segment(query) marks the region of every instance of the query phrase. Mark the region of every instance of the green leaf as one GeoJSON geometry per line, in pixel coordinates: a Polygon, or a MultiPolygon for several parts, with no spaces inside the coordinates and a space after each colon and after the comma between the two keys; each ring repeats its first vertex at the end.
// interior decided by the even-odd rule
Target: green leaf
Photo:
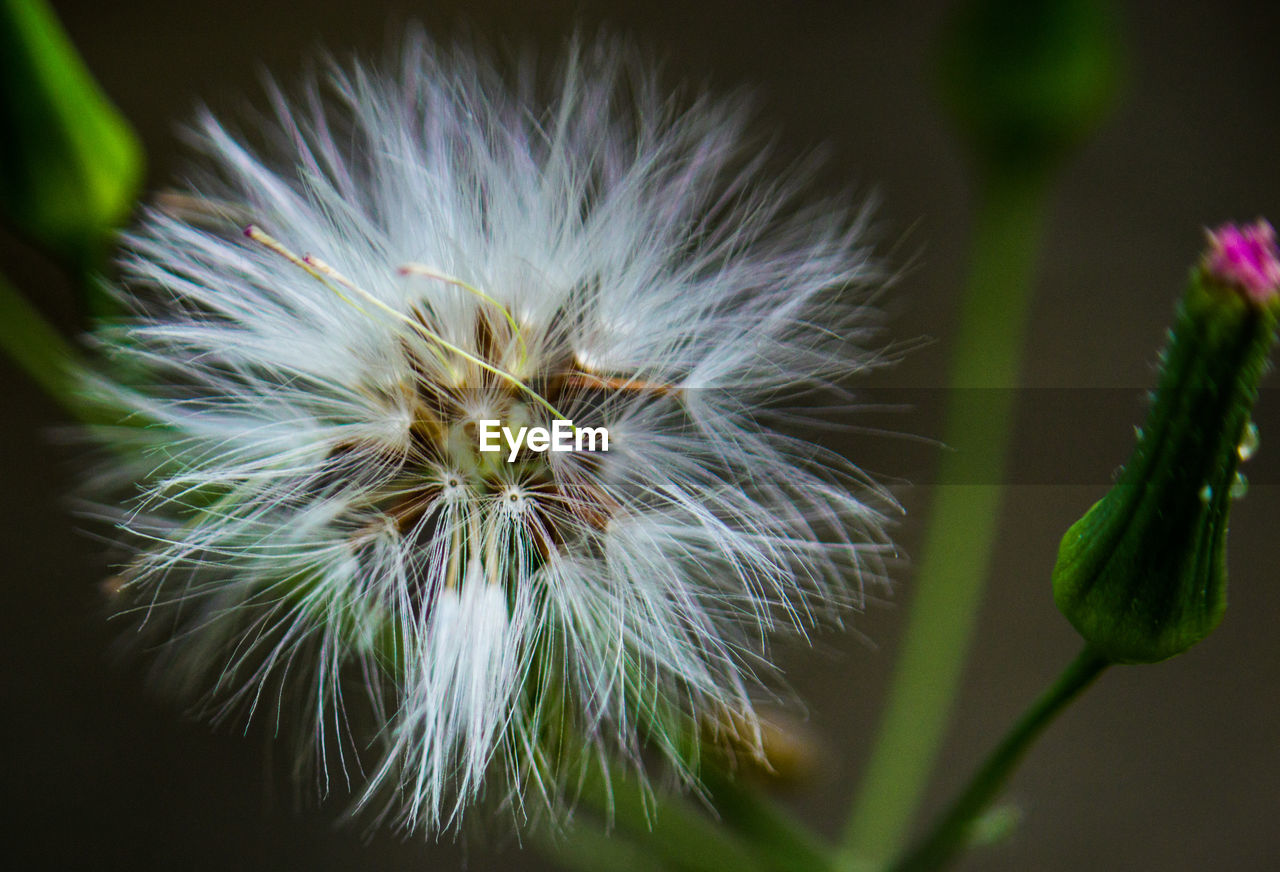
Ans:
{"type": "Polygon", "coordinates": [[[142,177],[143,156],[135,134],[98,87],[47,5],[41,0],[0,0],[0,128],[7,132],[0,139],[0,211],[14,227],[76,271],[92,268],[102,255],[111,232],[129,216],[142,177]]]}

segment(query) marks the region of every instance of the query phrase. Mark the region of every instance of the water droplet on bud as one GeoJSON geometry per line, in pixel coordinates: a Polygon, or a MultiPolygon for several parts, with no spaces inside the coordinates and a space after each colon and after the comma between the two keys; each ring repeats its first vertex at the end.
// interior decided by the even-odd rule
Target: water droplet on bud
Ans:
{"type": "Polygon", "coordinates": [[[1237,447],[1237,452],[1238,456],[1241,461],[1247,461],[1255,455],[1260,443],[1259,429],[1252,420],[1246,426],[1242,435],[1241,441],[1237,447]]]}

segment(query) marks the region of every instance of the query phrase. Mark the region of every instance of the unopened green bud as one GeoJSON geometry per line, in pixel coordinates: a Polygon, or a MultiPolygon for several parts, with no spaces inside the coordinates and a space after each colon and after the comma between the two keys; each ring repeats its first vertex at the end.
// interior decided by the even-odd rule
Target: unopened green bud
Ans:
{"type": "Polygon", "coordinates": [[[42,0],[0,0],[0,130],[0,212],[16,229],[73,267],[90,267],[103,249],[109,233],[129,216],[141,178],[142,154],[132,130],[97,86],[49,8],[42,0]]]}
{"type": "Polygon", "coordinates": [[[1051,168],[1091,134],[1112,104],[1117,88],[1120,55],[1113,8],[1102,0],[970,0],[959,5],[943,37],[940,70],[945,103],[985,170],[1003,172],[1040,172],[1051,168]]]}
{"type": "Polygon", "coordinates": [[[1238,467],[1257,443],[1250,415],[1275,334],[1280,284],[1280,257],[1272,227],[1261,221],[1251,227],[1226,226],[1209,235],[1210,249],[1193,272],[1163,357],[1160,382],[1134,452],[1111,491],[1068,530],[1061,543],[1053,577],[1055,599],[1059,608],[1096,652],[1116,662],[1156,662],[1181,653],[1209,634],[1221,620],[1226,606],[1226,543],[1228,512],[1239,486],[1238,467]]]}

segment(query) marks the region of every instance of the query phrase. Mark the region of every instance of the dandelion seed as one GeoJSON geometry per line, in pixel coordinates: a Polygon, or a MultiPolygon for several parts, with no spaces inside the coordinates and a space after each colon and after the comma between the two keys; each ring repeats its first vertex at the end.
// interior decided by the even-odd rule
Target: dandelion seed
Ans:
{"type": "Polygon", "coordinates": [[[681,781],[696,782],[697,741],[732,728],[735,748],[759,749],[755,701],[776,683],[764,640],[835,619],[883,577],[885,496],[849,462],[767,427],[766,399],[782,390],[835,389],[838,378],[873,364],[875,268],[862,241],[864,215],[829,202],[802,206],[803,172],[766,184],[745,140],[741,106],[702,97],[681,111],[661,94],[643,63],[615,41],[571,48],[542,99],[532,81],[510,82],[466,50],[444,51],[414,36],[391,75],[358,67],[309,84],[298,112],[280,95],[268,145],[256,153],[208,116],[196,134],[210,170],[146,215],[127,240],[120,300],[132,314],[94,332],[104,363],[86,390],[125,420],[94,432],[110,453],[93,485],[105,496],[135,486],[137,497],[111,515],[135,551],[111,588],[161,650],[159,670],[215,720],[270,716],[315,765],[323,790],[337,772],[363,807],[404,827],[440,832],[483,795],[523,815],[557,804],[582,760],[603,755],[637,765],[647,750],[681,781]],[[549,429],[557,417],[609,433],[608,450],[480,452],[479,421],[549,429]]]}

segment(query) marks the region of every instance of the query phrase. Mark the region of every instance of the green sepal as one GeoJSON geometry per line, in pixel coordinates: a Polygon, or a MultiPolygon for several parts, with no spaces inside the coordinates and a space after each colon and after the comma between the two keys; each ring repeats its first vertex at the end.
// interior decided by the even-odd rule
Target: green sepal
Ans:
{"type": "Polygon", "coordinates": [[[1226,541],[1229,511],[1246,433],[1276,327],[1276,301],[1262,304],[1196,270],[1178,311],[1152,407],[1132,455],[1110,492],[1067,531],[1061,543],[1052,581],[1057,606],[1092,647],[1115,663],[1159,662],[1184,651],[1208,635],[1222,619],[1226,606],[1226,541]]]}

